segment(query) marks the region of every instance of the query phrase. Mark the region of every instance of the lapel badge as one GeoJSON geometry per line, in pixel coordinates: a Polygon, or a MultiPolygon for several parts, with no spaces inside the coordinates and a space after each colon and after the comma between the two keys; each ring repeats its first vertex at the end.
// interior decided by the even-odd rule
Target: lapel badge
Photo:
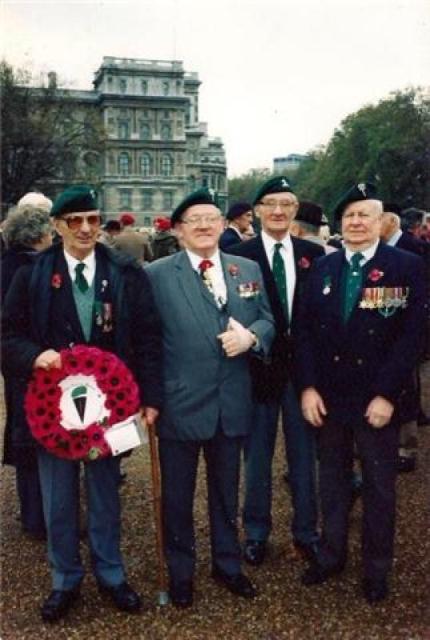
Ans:
{"type": "Polygon", "coordinates": [[[323,289],[322,291],[323,295],[328,295],[331,291],[331,277],[327,275],[327,276],[324,277],[323,285],[323,289]]]}
{"type": "Polygon", "coordinates": [[[363,197],[367,197],[366,191],[366,187],[365,183],[360,183],[357,185],[357,189],[362,193],[363,197]]]}

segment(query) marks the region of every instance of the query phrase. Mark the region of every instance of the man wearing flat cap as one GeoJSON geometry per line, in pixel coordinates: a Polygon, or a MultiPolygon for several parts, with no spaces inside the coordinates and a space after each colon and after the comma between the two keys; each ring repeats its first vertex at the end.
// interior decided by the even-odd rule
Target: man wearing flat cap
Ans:
{"type": "Polygon", "coordinates": [[[320,229],[328,224],[328,220],[324,213],[321,206],[311,201],[301,201],[295,218],[291,225],[291,233],[296,236],[314,243],[322,247],[326,253],[331,253],[337,249],[327,244],[320,233],[320,229]]]}
{"type": "Polygon", "coordinates": [[[306,292],[299,314],[298,364],[303,414],[318,434],[319,456],[319,482],[323,523],[322,541],[316,557],[302,577],[304,586],[320,584],[344,569],[347,558],[349,514],[352,488],[350,480],[355,444],[361,464],[363,476],[363,522],[362,526],[363,594],[370,605],[382,600],[388,595],[387,579],[393,560],[395,505],[395,484],[397,465],[399,403],[418,359],[424,323],[425,292],[422,261],[417,256],[385,245],[379,241],[382,205],[371,182],[352,186],[336,206],[336,216],[341,219],[344,248],[317,261],[310,275],[306,292]]]}
{"type": "MultiPolygon", "coordinates": [[[[139,388],[142,412],[148,424],[153,424],[161,404],[161,335],[149,281],[141,267],[130,258],[120,256],[97,241],[101,221],[95,190],[85,185],[75,185],[65,190],[54,203],[50,214],[62,242],[41,253],[36,261],[18,271],[7,295],[4,307],[3,344],[5,361],[15,374],[29,379],[34,369],[50,370],[61,367],[60,351],[78,344],[94,346],[117,355],[133,372],[139,388]]],[[[40,446],[37,450],[53,589],[40,611],[45,622],[53,622],[63,617],[78,598],[84,571],[79,552],[79,462],[55,456],[40,446]]],[[[100,591],[111,599],[117,608],[129,612],[139,611],[141,605],[140,597],[127,583],[120,548],[119,457],[107,457],[84,463],[88,511],[88,533],[92,566],[100,591]]]]}
{"type": "Polygon", "coordinates": [[[247,202],[237,202],[231,205],[226,215],[226,219],[228,222],[228,226],[221,235],[219,242],[219,246],[222,251],[226,251],[229,246],[235,245],[245,239],[244,235],[247,231],[252,223],[253,214],[252,211],[252,206],[247,202]]]}
{"type": "Polygon", "coordinates": [[[255,212],[261,223],[262,231],[257,237],[229,249],[230,252],[253,260],[260,265],[276,326],[276,333],[269,362],[252,361],[253,392],[256,402],[252,428],[245,446],[245,497],[243,519],[246,534],[245,559],[249,564],[258,565],[264,561],[271,528],[272,466],[279,416],[281,412],[287,457],[293,508],[292,533],[295,550],[298,555],[306,557],[312,555],[317,539],[317,511],[315,491],[315,447],[313,431],[303,419],[294,385],[292,359],[295,341],[297,306],[313,260],[324,253],[322,248],[313,243],[291,236],[289,229],[300,205],[287,177],[277,176],[265,182],[259,189],[254,200],[255,212]]]}
{"type": "Polygon", "coordinates": [[[176,607],[190,607],[193,601],[193,580],[196,559],[193,517],[193,503],[199,454],[202,449],[206,463],[212,560],[212,577],[236,595],[251,599],[256,591],[241,570],[241,555],[237,527],[238,493],[241,449],[252,420],[252,401],[249,359],[267,357],[274,332],[260,268],[251,261],[226,255],[218,250],[218,243],[223,227],[222,215],[209,191],[201,189],[187,196],[173,212],[171,222],[184,250],[156,261],[145,267],[154,289],[156,306],[161,317],[163,337],[164,405],[158,425],[162,483],[162,495],[166,558],[170,580],[169,594],[176,607]]]}

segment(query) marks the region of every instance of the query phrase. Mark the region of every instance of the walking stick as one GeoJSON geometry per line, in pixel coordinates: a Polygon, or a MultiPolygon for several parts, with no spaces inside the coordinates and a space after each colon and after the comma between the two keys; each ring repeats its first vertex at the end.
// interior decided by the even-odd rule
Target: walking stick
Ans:
{"type": "Polygon", "coordinates": [[[149,440],[151,463],[152,486],[154,515],[156,534],[156,546],[158,562],[158,585],[159,589],[158,598],[158,604],[162,606],[168,604],[169,600],[167,589],[165,569],[165,563],[163,547],[162,513],[161,508],[161,490],[160,467],[158,445],[157,439],[155,433],[155,425],[151,426],[147,425],[147,430],[149,440]]]}

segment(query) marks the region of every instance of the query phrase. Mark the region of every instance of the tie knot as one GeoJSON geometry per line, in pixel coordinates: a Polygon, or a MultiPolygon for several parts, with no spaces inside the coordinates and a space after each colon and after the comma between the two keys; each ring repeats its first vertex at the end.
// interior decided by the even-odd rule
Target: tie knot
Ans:
{"type": "Polygon", "coordinates": [[[208,269],[214,266],[212,261],[208,259],[205,259],[200,262],[199,267],[199,268],[202,274],[203,273],[208,269]]]}
{"type": "Polygon", "coordinates": [[[77,276],[81,276],[86,266],[86,264],[82,262],[79,262],[75,267],[75,272],[77,276]]]}
{"type": "Polygon", "coordinates": [[[365,257],[360,252],[352,254],[351,261],[350,260],[351,267],[355,269],[360,268],[360,264],[361,260],[365,257]]]}
{"type": "Polygon", "coordinates": [[[279,252],[283,246],[283,244],[279,242],[275,244],[275,252],[279,252]]]}

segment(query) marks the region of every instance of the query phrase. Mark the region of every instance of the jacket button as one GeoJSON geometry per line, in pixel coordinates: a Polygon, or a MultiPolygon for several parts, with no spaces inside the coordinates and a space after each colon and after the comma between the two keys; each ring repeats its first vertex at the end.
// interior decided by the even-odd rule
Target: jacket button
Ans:
{"type": "Polygon", "coordinates": [[[360,358],[357,359],[357,364],[360,365],[362,365],[363,364],[363,360],[360,358]]]}
{"type": "Polygon", "coordinates": [[[336,363],[337,362],[340,360],[340,357],[337,355],[335,355],[333,359],[336,363]]]}
{"type": "Polygon", "coordinates": [[[368,332],[369,335],[373,335],[375,332],[375,330],[373,329],[369,329],[368,332]]]}

